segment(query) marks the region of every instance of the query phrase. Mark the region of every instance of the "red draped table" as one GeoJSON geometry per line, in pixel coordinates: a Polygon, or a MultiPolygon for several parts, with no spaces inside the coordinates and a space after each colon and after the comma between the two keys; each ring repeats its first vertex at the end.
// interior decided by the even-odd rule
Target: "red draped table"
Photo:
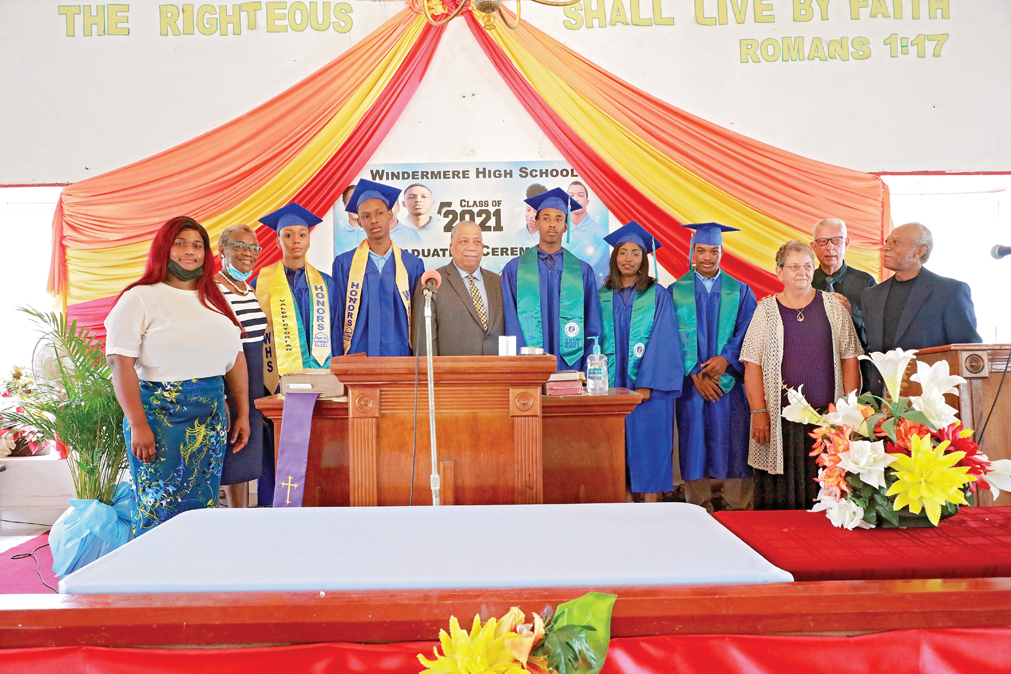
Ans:
{"type": "Polygon", "coordinates": [[[942,521],[937,528],[846,530],[833,527],[824,514],[799,511],[720,512],[715,515],[716,519],[774,565],[793,574],[797,581],[1011,577],[1011,507],[963,507],[955,517],[942,521]]]}

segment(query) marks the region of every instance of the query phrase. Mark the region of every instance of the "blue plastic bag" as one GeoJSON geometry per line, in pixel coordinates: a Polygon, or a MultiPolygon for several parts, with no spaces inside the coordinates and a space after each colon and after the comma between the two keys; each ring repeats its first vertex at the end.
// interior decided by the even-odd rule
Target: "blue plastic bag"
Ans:
{"type": "Polygon", "coordinates": [[[131,510],[132,494],[130,483],[119,483],[112,507],[94,499],[73,499],[69,501],[70,506],[53,525],[49,538],[50,546],[54,561],[53,570],[55,575],[61,578],[82,567],[128,542],[132,536],[131,510]]]}

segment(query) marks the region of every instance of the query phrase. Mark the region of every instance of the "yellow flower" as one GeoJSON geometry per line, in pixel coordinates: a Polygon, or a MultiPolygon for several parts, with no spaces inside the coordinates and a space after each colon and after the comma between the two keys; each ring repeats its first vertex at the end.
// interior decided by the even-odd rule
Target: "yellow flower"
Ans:
{"type": "Polygon", "coordinates": [[[911,437],[911,456],[901,455],[890,467],[895,470],[897,479],[885,494],[896,496],[893,508],[897,510],[907,506],[912,513],[919,514],[924,508],[930,521],[935,526],[939,524],[941,509],[945,503],[967,504],[960,488],[975,479],[965,474],[969,467],[954,467],[966,454],[960,451],[944,454],[950,442],[944,441],[935,448],[931,446],[930,435],[911,437]]]}
{"type": "MultiPolygon", "coordinates": [[[[489,619],[482,627],[479,616],[475,616],[470,634],[460,628],[455,616],[450,618],[450,634],[440,630],[440,639],[444,655],[440,656],[437,649],[434,650],[435,660],[428,660],[420,654],[417,659],[426,667],[426,671],[451,674],[523,674],[526,670],[516,662],[515,657],[504,645],[507,633],[497,634],[498,621],[494,618],[489,619]]],[[[507,622],[517,619],[511,612],[503,619],[507,622]]]]}

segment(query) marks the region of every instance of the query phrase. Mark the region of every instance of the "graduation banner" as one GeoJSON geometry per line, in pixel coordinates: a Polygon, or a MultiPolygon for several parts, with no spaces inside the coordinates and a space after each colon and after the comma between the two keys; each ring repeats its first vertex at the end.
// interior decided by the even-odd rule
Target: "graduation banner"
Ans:
{"type": "MultiPolygon", "coordinates": [[[[359,177],[384,183],[402,189],[395,210],[396,221],[390,236],[400,248],[422,258],[427,270],[441,267],[450,262],[449,242],[452,229],[458,222],[473,221],[481,228],[484,247],[483,267],[498,273],[509,260],[538,243],[534,210],[524,203],[527,195],[558,187],[571,193],[586,208],[572,214],[568,239],[562,246],[593,267],[600,283],[607,274],[610,248],[603,240],[609,230],[609,212],[575,169],[564,162],[550,161],[523,162],[369,164],[359,177]]],[[[334,205],[334,255],[356,248],[365,237],[364,231],[345,210],[342,201],[334,205]]]]}
{"type": "MultiPolygon", "coordinates": [[[[880,277],[880,248],[888,218],[888,190],[878,176],[836,167],[769,146],[693,116],[626,83],[523,21],[515,31],[499,24],[487,31],[469,10],[460,15],[503,80],[604,208],[620,222],[637,219],[664,244],[658,259],[675,277],[685,273],[688,235],[680,223],[719,221],[743,230],[728,245],[723,267],[761,296],[781,288],[772,272],[774,251],[787,239],[810,240],[810,225],[824,217],[840,217],[849,225],[849,264],[880,277]]],[[[62,300],[69,316],[102,332],[102,322],[120,290],[140,275],[154,232],[169,218],[184,213],[203,223],[214,242],[225,225],[250,222],[294,200],[319,216],[334,207],[383,140],[422,80],[445,30],[427,23],[416,0],[412,4],[323,68],[261,106],[186,143],[136,163],[65,187],[53,218],[53,248],[48,289],[62,300]]],[[[281,258],[273,231],[260,227],[260,269],[281,258]]],[[[433,12],[453,11],[458,2],[432,3],[433,12]]]]}

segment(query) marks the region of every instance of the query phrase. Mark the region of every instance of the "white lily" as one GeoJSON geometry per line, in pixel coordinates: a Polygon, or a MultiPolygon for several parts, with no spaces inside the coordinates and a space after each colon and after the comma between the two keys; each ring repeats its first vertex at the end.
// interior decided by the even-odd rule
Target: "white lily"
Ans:
{"type": "Polygon", "coordinates": [[[888,392],[889,398],[893,402],[897,400],[900,394],[902,378],[910,361],[914,359],[916,350],[894,349],[885,353],[875,352],[868,355],[860,355],[860,359],[871,361],[881,374],[888,392]]]}
{"type": "Polygon", "coordinates": [[[787,396],[789,405],[782,410],[782,417],[792,422],[810,424],[822,424],[822,417],[806,400],[802,392],[803,384],[797,390],[791,389],[787,389],[787,396]]]}
{"type": "Polygon", "coordinates": [[[850,499],[837,500],[831,497],[824,489],[819,494],[818,500],[810,512],[825,512],[833,526],[850,530],[857,528],[872,528],[875,526],[863,521],[864,509],[850,499]]]}
{"type": "Polygon", "coordinates": [[[924,391],[924,395],[910,398],[911,405],[914,409],[923,413],[935,428],[940,429],[958,421],[956,414],[957,410],[947,405],[942,394],[935,387],[924,391]]]}
{"type": "Polygon", "coordinates": [[[858,475],[864,483],[878,488],[886,486],[885,469],[900,457],[886,453],[883,441],[872,442],[866,441],[850,441],[849,450],[839,454],[840,465],[847,471],[858,475]]]}
{"type": "Polygon", "coordinates": [[[991,462],[991,471],[985,475],[985,479],[990,485],[993,498],[996,500],[1000,494],[1001,490],[1007,492],[1011,492],[1011,460],[1007,459],[996,460],[991,462]]]}
{"type": "Polygon", "coordinates": [[[830,412],[823,417],[825,422],[832,425],[850,427],[855,432],[866,437],[869,437],[865,427],[865,419],[857,401],[857,396],[855,392],[851,392],[848,396],[840,399],[835,403],[835,412],[830,412]]]}
{"type": "Polygon", "coordinates": [[[16,447],[16,442],[13,431],[9,430],[4,430],[0,435],[0,458],[4,458],[11,455],[16,447]]]}
{"type": "Polygon", "coordinates": [[[964,378],[958,376],[950,375],[949,365],[947,361],[942,360],[930,365],[921,361],[916,362],[917,372],[910,377],[911,381],[919,383],[924,393],[929,389],[936,389],[941,395],[950,394],[959,395],[958,386],[967,382],[964,378]]]}

